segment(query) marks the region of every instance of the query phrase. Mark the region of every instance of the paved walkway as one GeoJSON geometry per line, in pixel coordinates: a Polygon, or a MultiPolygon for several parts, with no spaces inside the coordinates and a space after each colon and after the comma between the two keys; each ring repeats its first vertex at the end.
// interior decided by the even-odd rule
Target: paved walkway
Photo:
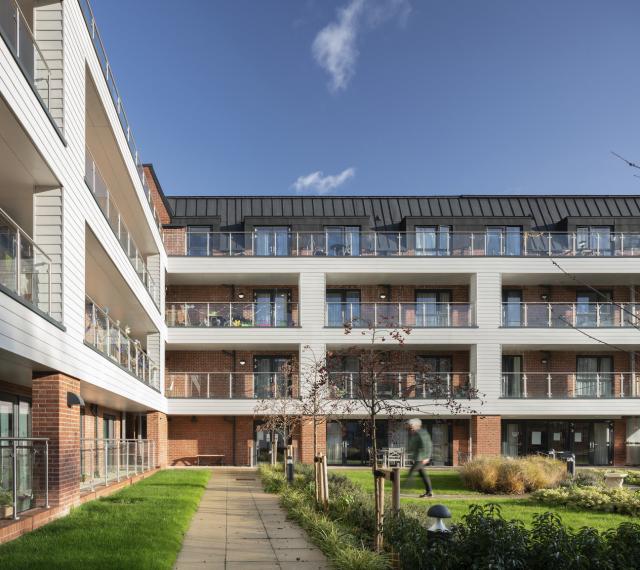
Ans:
{"type": "Polygon", "coordinates": [[[285,512],[279,505],[277,496],[264,493],[257,473],[250,469],[214,469],[198,509],[184,540],[175,568],[179,570],[202,568],[219,570],[252,569],[314,570],[330,568],[321,551],[310,543],[304,531],[294,523],[287,521],[285,512]]]}

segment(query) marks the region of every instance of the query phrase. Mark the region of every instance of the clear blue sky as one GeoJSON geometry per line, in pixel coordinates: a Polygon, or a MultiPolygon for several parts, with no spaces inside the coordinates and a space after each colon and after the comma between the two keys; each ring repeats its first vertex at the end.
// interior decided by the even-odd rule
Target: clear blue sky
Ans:
{"type": "Polygon", "coordinates": [[[182,0],[93,0],[94,10],[143,159],[154,164],[166,194],[190,195],[294,194],[297,179],[301,193],[331,192],[338,195],[379,194],[640,193],[640,182],[631,169],[610,155],[611,149],[640,162],[640,2],[633,0],[182,0]]]}

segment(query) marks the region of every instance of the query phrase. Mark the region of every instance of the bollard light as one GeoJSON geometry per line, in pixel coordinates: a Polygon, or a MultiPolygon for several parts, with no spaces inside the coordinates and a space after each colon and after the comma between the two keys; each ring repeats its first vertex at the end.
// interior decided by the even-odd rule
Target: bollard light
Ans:
{"type": "Polygon", "coordinates": [[[427,513],[427,516],[435,519],[435,523],[428,529],[428,532],[433,533],[449,533],[450,531],[444,523],[444,519],[450,519],[451,515],[450,511],[445,505],[437,504],[430,507],[427,513]]]}

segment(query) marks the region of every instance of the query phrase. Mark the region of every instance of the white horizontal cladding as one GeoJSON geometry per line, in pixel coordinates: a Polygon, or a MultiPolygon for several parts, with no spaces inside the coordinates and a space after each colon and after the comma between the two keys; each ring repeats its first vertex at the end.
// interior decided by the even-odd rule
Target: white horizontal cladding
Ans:
{"type": "Polygon", "coordinates": [[[241,327],[211,328],[175,328],[167,327],[167,347],[170,351],[173,346],[187,347],[192,346],[199,347],[226,345],[263,345],[267,346],[276,344],[283,345],[293,345],[298,346],[301,342],[301,334],[299,328],[245,328],[241,327]]]}
{"type": "MultiPolygon", "coordinates": [[[[68,19],[73,21],[73,25],[77,31],[83,55],[90,73],[97,88],[98,95],[105,110],[112,130],[128,172],[138,200],[141,202],[146,222],[151,229],[158,250],[163,250],[162,237],[154,219],[145,194],[139,174],[118,116],[96,53],[90,37],[78,1],[67,2],[65,7],[68,19]]],[[[68,42],[64,42],[66,48],[68,42]]]]}
{"type": "Polygon", "coordinates": [[[151,295],[147,290],[121,246],[108,223],[92,197],[89,193],[85,198],[87,208],[85,212],[87,223],[101,245],[141,305],[154,323],[155,327],[160,330],[165,326],[160,309],[154,303],[151,295]]]}
{"type": "Polygon", "coordinates": [[[167,413],[170,415],[236,415],[253,416],[257,405],[258,401],[249,399],[245,400],[221,399],[214,400],[194,399],[169,399],[167,402],[167,413]]]}
{"type": "Polygon", "coordinates": [[[6,295],[0,293],[0,349],[17,355],[36,364],[40,368],[45,367],[76,378],[152,409],[164,410],[167,402],[162,395],[147,386],[102,355],[85,345],[81,339],[75,339],[67,332],[60,329],[26,307],[6,295]]]}
{"type": "MultiPolygon", "coordinates": [[[[408,333],[403,333],[404,345],[437,345],[441,346],[451,344],[468,346],[479,342],[485,333],[472,326],[472,328],[420,328],[410,329],[408,333]]],[[[353,329],[347,335],[345,330],[341,328],[324,328],[313,334],[313,341],[331,345],[347,346],[352,345],[370,345],[372,332],[366,329],[353,329]]],[[[399,342],[391,338],[389,334],[384,334],[387,329],[390,334],[393,329],[382,327],[376,330],[377,345],[385,346],[391,349],[398,347],[399,342]]],[[[307,338],[303,336],[302,341],[307,338]]]]}
{"type": "Polygon", "coordinates": [[[497,415],[513,418],[525,418],[529,417],[542,418],[569,418],[582,417],[586,418],[632,416],[637,416],[640,408],[640,399],[581,399],[567,398],[563,399],[497,399],[490,401],[486,401],[482,408],[482,414],[497,415]]]}
{"type": "Polygon", "coordinates": [[[525,328],[505,327],[491,332],[490,338],[506,346],[513,345],[521,346],[530,345],[532,350],[541,345],[550,346],[550,345],[567,346],[575,345],[580,346],[591,346],[604,350],[613,350],[609,345],[615,345],[640,346],[640,330],[632,327],[586,328],[575,329],[571,328],[525,328]]]}
{"type": "Polygon", "coordinates": [[[305,272],[348,275],[389,273],[462,274],[484,273],[501,274],[516,274],[561,273],[560,269],[552,262],[556,261],[568,273],[604,274],[626,273],[631,274],[640,272],[638,258],[609,257],[575,258],[550,258],[496,257],[468,257],[464,258],[424,257],[389,258],[385,257],[282,257],[275,256],[259,257],[226,257],[222,256],[206,257],[170,257],[168,259],[168,272],[175,274],[205,274],[228,273],[253,274],[301,273],[305,272]]]}

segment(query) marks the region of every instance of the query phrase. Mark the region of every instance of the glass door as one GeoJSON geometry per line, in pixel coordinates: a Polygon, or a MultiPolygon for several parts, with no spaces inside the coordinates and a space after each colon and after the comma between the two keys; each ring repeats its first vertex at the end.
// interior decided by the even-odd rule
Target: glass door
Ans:
{"type": "Polygon", "coordinates": [[[416,360],[418,369],[417,372],[417,397],[428,398],[433,398],[446,397],[451,387],[451,381],[452,361],[451,357],[445,356],[418,356],[416,360]]]}
{"type": "Polygon", "coordinates": [[[509,457],[517,457],[522,454],[521,443],[521,427],[519,423],[514,423],[509,422],[503,423],[502,446],[502,454],[509,457]]]}
{"type": "Polygon", "coordinates": [[[416,293],[416,327],[446,327],[450,325],[450,312],[451,292],[448,290],[435,290],[431,291],[425,290],[418,290],[416,293]]]}
{"type": "Polygon", "coordinates": [[[519,327],[523,325],[522,314],[522,290],[504,290],[502,295],[503,307],[503,327],[519,327]]]}
{"type": "Polygon", "coordinates": [[[594,422],[593,427],[593,465],[608,465],[612,463],[612,453],[613,431],[609,422],[594,422]]]}
{"type": "Polygon", "coordinates": [[[287,327],[291,321],[290,302],[291,291],[275,290],[260,290],[254,292],[255,314],[255,320],[254,325],[258,327],[287,327]]]}
{"type": "Polygon", "coordinates": [[[612,296],[611,291],[605,291],[600,295],[593,291],[586,291],[584,292],[578,292],[576,296],[576,326],[585,328],[598,326],[603,327],[609,327],[614,325],[613,313],[612,296]]]}
{"type": "Polygon", "coordinates": [[[325,230],[328,256],[360,256],[360,228],[356,226],[326,226],[325,230]]]}
{"type": "Polygon", "coordinates": [[[612,357],[608,356],[597,357],[589,356],[577,356],[576,389],[576,397],[584,397],[588,398],[601,397],[611,397],[613,392],[613,362],[612,357]]]}
{"type": "Polygon", "coordinates": [[[327,422],[327,460],[329,464],[336,465],[341,465],[343,462],[343,450],[342,425],[336,421],[327,422]]]}
{"type": "Polygon", "coordinates": [[[524,396],[522,382],[523,378],[522,361],[522,356],[518,355],[503,355],[502,360],[502,380],[503,384],[502,391],[502,397],[509,398],[520,398],[524,396]]]}
{"type": "Polygon", "coordinates": [[[415,229],[415,256],[445,256],[449,254],[450,231],[450,226],[417,226],[415,229]]]}
{"type": "Polygon", "coordinates": [[[289,256],[289,243],[290,239],[289,228],[285,226],[262,226],[255,228],[255,250],[257,256],[289,256]]]}
{"type": "Polygon", "coordinates": [[[360,290],[330,290],[326,292],[327,315],[327,327],[342,327],[346,324],[350,323],[357,327],[361,318],[360,307],[360,290]]]}
{"type": "Polygon", "coordinates": [[[591,458],[590,439],[590,422],[575,422],[573,426],[572,438],[573,450],[572,450],[575,455],[577,465],[588,465],[592,463],[591,458]]]}
{"type": "Polygon", "coordinates": [[[256,463],[271,463],[272,443],[276,441],[276,461],[283,462],[285,457],[286,448],[286,444],[284,440],[284,434],[280,431],[270,431],[261,429],[263,422],[256,420],[254,424],[256,463]]]}
{"type": "Polygon", "coordinates": [[[287,357],[274,356],[254,356],[254,398],[263,399],[285,397],[291,395],[291,389],[290,376],[287,371],[289,360],[287,357]]]}
{"type": "Polygon", "coordinates": [[[451,465],[450,448],[450,432],[449,425],[445,423],[433,423],[430,428],[432,443],[432,464],[438,466],[451,465]]]}
{"type": "Polygon", "coordinates": [[[522,228],[518,226],[495,226],[486,228],[486,255],[491,256],[500,256],[504,255],[511,256],[516,256],[521,255],[522,232],[522,228]]]}

